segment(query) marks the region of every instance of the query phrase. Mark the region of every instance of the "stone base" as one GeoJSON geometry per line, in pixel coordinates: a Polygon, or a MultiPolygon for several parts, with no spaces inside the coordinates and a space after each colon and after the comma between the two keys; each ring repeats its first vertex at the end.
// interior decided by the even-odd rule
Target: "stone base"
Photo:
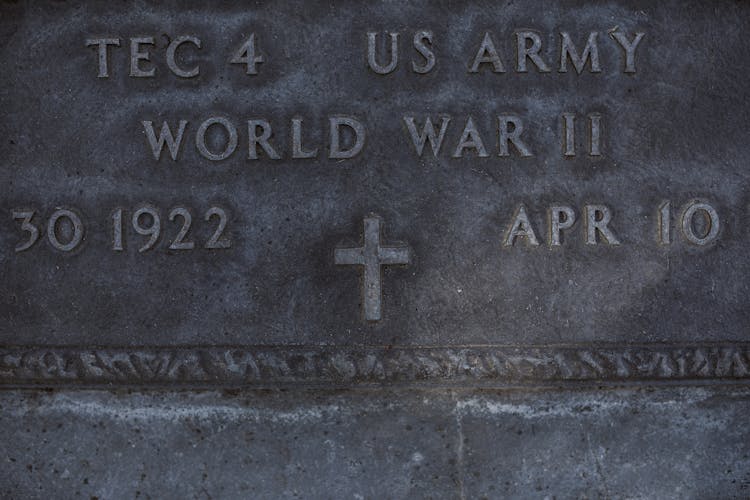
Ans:
{"type": "Polygon", "coordinates": [[[0,393],[0,423],[4,437],[0,442],[0,496],[7,498],[416,498],[742,498],[750,496],[750,388],[726,385],[709,387],[532,391],[477,391],[434,389],[387,389],[203,392],[7,391],[0,393]]]}

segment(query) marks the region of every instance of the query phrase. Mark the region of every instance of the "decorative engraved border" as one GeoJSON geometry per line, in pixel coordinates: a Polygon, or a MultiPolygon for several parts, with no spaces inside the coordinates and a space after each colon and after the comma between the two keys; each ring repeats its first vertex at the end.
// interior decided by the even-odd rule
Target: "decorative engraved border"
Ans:
{"type": "Polygon", "coordinates": [[[0,387],[73,385],[148,386],[152,385],[185,386],[248,386],[327,385],[346,386],[366,384],[435,383],[462,385],[535,385],[574,382],[696,381],[723,379],[750,383],[750,345],[739,344],[691,345],[645,345],[504,347],[500,346],[415,347],[191,347],[82,348],[78,347],[0,347],[0,387]]]}

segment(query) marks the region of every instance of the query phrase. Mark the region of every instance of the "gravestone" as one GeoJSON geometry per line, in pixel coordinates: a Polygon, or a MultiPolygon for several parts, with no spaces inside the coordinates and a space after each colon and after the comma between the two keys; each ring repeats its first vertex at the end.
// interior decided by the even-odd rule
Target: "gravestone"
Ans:
{"type": "Polygon", "coordinates": [[[231,2],[163,4],[88,2],[7,2],[0,5],[0,105],[0,398],[2,427],[0,491],[6,498],[412,498],[741,498],[750,496],[750,313],[749,202],[750,92],[748,88],[750,5],[732,1],[508,2],[277,2],[265,5],[231,2]]]}

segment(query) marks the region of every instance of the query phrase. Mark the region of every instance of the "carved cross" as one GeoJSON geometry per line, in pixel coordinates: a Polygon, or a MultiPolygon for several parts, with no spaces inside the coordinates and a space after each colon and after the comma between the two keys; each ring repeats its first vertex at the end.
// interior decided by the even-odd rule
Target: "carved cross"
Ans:
{"type": "Polygon", "coordinates": [[[378,321],[382,318],[381,277],[381,267],[385,265],[408,265],[410,261],[410,250],[405,244],[394,244],[394,246],[381,246],[382,228],[382,219],[375,215],[370,215],[364,218],[364,245],[357,248],[335,248],[334,259],[336,265],[354,265],[363,267],[363,278],[364,316],[367,321],[378,321]]]}

